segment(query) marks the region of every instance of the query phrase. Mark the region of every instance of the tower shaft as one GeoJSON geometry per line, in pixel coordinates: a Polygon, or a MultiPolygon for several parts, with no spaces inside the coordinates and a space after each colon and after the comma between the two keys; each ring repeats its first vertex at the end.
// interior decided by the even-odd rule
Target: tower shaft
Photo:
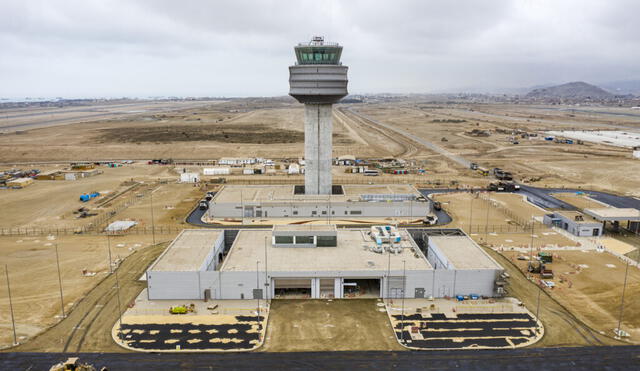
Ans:
{"type": "Polygon", "coordinates": [[[305,194],[331,194],[332,184],[332,175],[331,171],[332,161],[332,104],[305,104],[305,194]]]}

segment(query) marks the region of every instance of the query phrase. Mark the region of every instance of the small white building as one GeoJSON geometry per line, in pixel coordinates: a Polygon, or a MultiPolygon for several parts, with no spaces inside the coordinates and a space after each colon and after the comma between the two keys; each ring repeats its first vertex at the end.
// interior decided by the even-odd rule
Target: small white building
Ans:
{"type": "Polygon", "coordinates": [[[195,183],[199,182],[200,178],[198,173],[190,172],[180,173],[180,182],[183,183],[195,183]]]}
{"type": "Polygon", "coordinates": [[[296,174],[300,174],[300,166],[297,164],[293,163],[289,165],[287,173],[291,175],[296,174]]]}
{"type": "Polygon", "coordinates": [[[640,150],[634,150],[633,153],[633,158],[640,159],[640,150]]]}
{"type": "Polygon", "coordinates": [[[228,167],[215,167],[211,168],[204,168],[203,171],[203,175],[227,175],[231,174],[231,169],[228,167]]]}

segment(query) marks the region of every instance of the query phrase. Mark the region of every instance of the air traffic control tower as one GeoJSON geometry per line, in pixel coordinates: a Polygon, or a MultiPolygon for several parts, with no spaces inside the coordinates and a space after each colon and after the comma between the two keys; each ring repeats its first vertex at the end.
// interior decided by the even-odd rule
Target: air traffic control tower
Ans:
{"type": "Polygon", "coordinates": [[[332,192],[332,105],[347,95],[347,66],[343,66],[340,61],[342,47],[336,43],[325,43],[324,38],[315,36],[311,42],[299,44],[294,48],[297,60],[296,64],[289,67],[290,76],[289,80],[290,86],[289,94],[301,103],[305,104],[305,194],[310,195],[320,194],[329,196],[332,192]]]}

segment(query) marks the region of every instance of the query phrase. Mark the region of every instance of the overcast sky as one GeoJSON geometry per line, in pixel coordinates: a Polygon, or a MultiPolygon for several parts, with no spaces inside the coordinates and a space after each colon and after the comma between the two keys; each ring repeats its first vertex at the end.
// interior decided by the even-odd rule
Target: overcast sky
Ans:
{"type": "Polygon", "coordinates": [[[256,96],[286,95],[288,90],[288,66],[294,62],[293,45],[319,34],[344,46],[342,62],[349,67],[350,93],[405,93],[475,91],[574,81],[599,82],[640,78],[640,0],[564,0],[374,1],[370,0],[314,1],[125,0],[103,1],[94,0],[60,1],[2,0],[0,4],[0,97],[39,97],[256,96]]]}

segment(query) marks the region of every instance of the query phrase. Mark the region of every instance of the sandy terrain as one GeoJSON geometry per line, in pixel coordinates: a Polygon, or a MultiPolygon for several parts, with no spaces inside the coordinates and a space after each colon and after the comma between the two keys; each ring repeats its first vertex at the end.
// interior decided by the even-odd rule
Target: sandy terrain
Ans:
{"type": "MultiPolygon", "coordinates": [[[[37,237],[0,237],[0,260],[3,264],[0,284],[3,293],[0,299],[0,307],[5,308],[0,313],[0,347],[11,345],[12,335],[8,298],[6,294],[6,282],[4,264],[8,265],[18,340],[23,342],[60,320],[61,308],[55,252],[55,244],[58,244],[65,308],[68,313],[79,300],[107,275],[108,269],[108,242],[105,236],[65,236],[49,240],[48,236],[37,237]],[[93,276],[86,276],[82,274],[83,269],[97,273],[93,276]]],[[[135,235],[131,236],[114,237],[110,239],[113,260],[125,258],[135,250],[139,250],[150,244],[152,239],[151,235],[135,235]]],[[[156,236],[158,241],[170,240],[173,236],[156,236]]]]}
{"type": "MultiPolygon", "coordinates": [[[[612,336],[612,329],[616,327],[619,319],[620,301],[625,271],[625,263],[610,254],[604,253],[577,251],[554,251],[554,261],[550,266],[553,270],[555,275],[554,280],[556,287],[550,291],[551,295],[561,303],[566,306],[593,328],[612,336]]],[[[640,336],[640,301],[636,299],[640,292],[640,270],[634,267],[630,267],[627,287],[623,323],[623,329],[631,334],[631,340],[637,343],[640,336]]],[[[527,262],[513,259],[519,254],[512,252],[503,253],[513,260],[522,270],[526,269],[527,262]]]]}

